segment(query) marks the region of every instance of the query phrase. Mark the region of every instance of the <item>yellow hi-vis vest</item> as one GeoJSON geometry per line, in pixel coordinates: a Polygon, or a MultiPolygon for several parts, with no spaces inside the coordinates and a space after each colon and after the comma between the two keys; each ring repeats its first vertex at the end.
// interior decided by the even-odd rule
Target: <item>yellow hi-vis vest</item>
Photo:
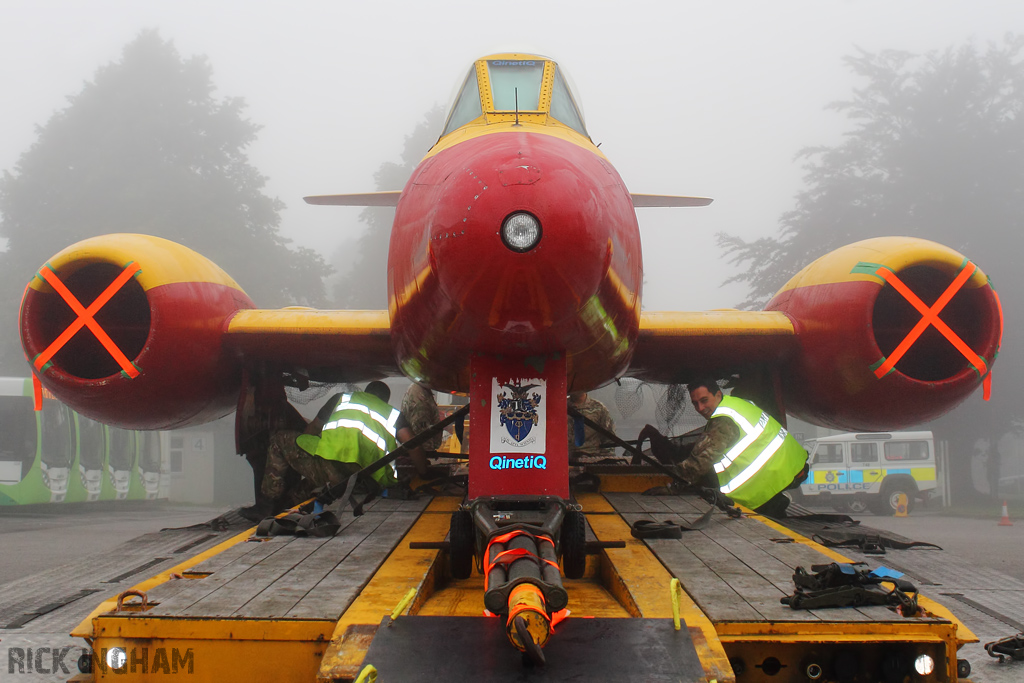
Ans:
{"type": "MultiPolygon", "coordinates": [[[[362,469],[378,460],[397,447],[396,430],[399,411],[377,397],[364,391],[350,394],[343,394],[323,428],[315,455],[330,460],[355,463],[362,469]]],[[[393,462],[388,466],[382,467],[371,475],[383,487],[389,486],[397,482],[395,466],[393,462]]]]}
{"type": "Polygon", "coordinates": [[[722,417],[732,420],[739,428],[741,437],[714,466],[721,492],[746,507],[757,508],[788,487],[806,464],[807,454],[801,445],[773,418],[751,402],[731,396],[725,396],[710,419],[722,417]]]}

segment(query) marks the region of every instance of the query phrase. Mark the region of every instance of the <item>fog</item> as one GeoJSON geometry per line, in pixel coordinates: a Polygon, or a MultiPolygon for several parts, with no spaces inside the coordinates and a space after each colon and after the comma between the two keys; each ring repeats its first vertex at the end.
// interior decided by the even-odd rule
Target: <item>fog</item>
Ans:
{"type": "Polygon", "coordinates": [[[847,96],[855,84],[841,60],[856,49],[922,52],[969,41],[981,44],[1024,29],[1024,4],[1007,2],[972,3],[965,0],[729,2],[562,2],[539,6],[442,1],[433,3],[227,2],[96,0],[90,3],[7,1],[0,29],[0,91],[4,92],[0,168],[9,172],[35,139],[34,126],[41,125],[144,28],[156,28],[185,56],[208,55],[219,97],[240,96],[248,101],[247,117],[264,127],[250,151],[251,162],[268,177],[267,193],[288,203],[282,219],[282,234],[329,257],[336,246],[359,235],[358,209],[305,206],[302,195],[373,190],[373,173],[382,161],[397,160],[404,138],[434,103],[446,105],[473,58],[501,50],[533,51],[558,59],[575,81],[591,134],[634,192],[706,195],[716,201],[703,209],[642,209],[639,213],[645,251],[645,308],[697,310],[735,305],[745,294],[739,286],[718,287],[732,271],[714,245],[714,233],[726,231],[749,238],[771,234],[801,185],[801,171],[793,156],[802,146],[837,143],[847,124],[824,105],[847,96]]]}
{"type": "MultiPolygon", "coordinates": [[[[309,206],[303,195],[375,191],[374,173],[384,161],[398,161],[406,137],[432,106],[447,105],[473,60],[498,51],[534,52],[552,57],[572,76],[590,134],[634,193],[685,194],[715,198],[705,209],[638,209],[645,259],[644,305],[647,310],[700,310],[735,306],[747,296],[742,285],[720,286],[734,271],[715,246],[715,235],[724,231],[749,240],[772,235],[804,184],[797,153],[807,146],[836,145],[851,125],[826,105],[849,97],[858,84],[843,62],[846,55],[892,49],[920,53],[971,43],[980,47],[1009,33],[1024,34],[1024,3],[1017,0],[736,0],[725,2],[682,0],[562,0],[544,3],[485,3],[454,0],[379,2],[248,0],[4,0],[0,17],[0,172],[12,173],[41,127],[145,29],[156,29],[185,57],[207,55],[219,98],[243,97],[246,117],[263,128],[249,151],[250,162],[267,178],[266,194],[285,201],[280,232],[296,245],[312,248],[329,261],[341,244],[354,244],[360,233],[359,208],[309,206]]],[[[123,539],[164,527],[204,522],[220,512],[181,504],[234,506],[252,501],[253,479],[245,459],[235,456],[234,421],[230,418],[174,435],[179,477],[171,490],[176,510],[159,504],[129,509],[98,506],[74,511],[27,512],[9,506],[0,516],[3,546],[14,550],[0,556],[0,585],[86,553],[107,552],[123,539]]],[[[999,496],[1010,496],[1010,514],[1024,517],[1024,440],[998,432],[985,445],[955,453],[941,483],[959,476],[963,484],[945,511],[936,502],[916,509],[912,518],[867,517],[864,523],[940,544],[957,555],[1024,580],[1020,562],[1021,530],[997,526],[999,496]]],[[[633,438],[646,422],[676,435],[703,424],[689,405],[673,424],[664,423],[657,407],[665,388],[633,386],[644,402],[627,411],[628,390],[612,385],[592,392],[611,409],[620,437],[633,438]]],[[[926,583],[998,602],[995,577],[971,585],[959,561],[926,583]]],[[[1011,346],[996,373],[995,406],[1014,358],[1011,346]]],[[[788,426],[805,444],[818,434],[796,421],[788,426]]],[[[39,578],[40,603],[52,601],[52,580],[39,578]]],[[[299,406],[309,418],[324,401],[326,392],[299,406]]],[[[989,635],[971,625],[983,639],[1011,635],[1006,621],[989,635]]],[[[392,403],[397,405],[408,382],[394,378],[392,403]]],[[[1017,620],[1024,618],[1011,600],[1003,608],[1017,620]]],[[[38,648],[30,629],[17,635],[38,648]]],[[[0,302],[22,296],[17,292],[0,292],[0,302]]],[[[25,594],[12,603],[25,610],[25,594]]]]}

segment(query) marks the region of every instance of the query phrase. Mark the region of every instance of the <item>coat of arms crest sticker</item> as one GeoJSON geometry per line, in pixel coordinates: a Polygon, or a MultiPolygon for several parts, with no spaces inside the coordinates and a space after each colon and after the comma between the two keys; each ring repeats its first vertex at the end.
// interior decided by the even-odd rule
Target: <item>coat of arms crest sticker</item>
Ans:
{"type": "Polygon", "coordinates": [[[491,436],[490,453],[527,453],[536,454],[545,453],[546,445],[546,380],[537,378],[524,378],[501,381],[497,378],[492,378],[492,395],[494,399],[492,403],[490,431],[491,436]]]}

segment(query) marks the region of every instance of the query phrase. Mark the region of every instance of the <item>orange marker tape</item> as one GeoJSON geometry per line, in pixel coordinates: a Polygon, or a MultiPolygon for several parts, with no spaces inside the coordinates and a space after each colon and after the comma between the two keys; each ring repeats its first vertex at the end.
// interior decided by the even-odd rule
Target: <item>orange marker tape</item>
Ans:
{"type": "Polygon", "coordinates": [[[135,262],[129,264],[86,310],[77,299],[47,266],[43,266],[40,270],[41,277],[50,284],[79,317],[36,358],[34,365],[37,370],[41,369],[83,326],[87,326],[129,377],[133,378],[139,375],[139,371],[126,357],[95,320],[94,316],[141,267],[135,262]]]}
{"type": "Polygon", "coordinates": [[[939,331],[961,352],[980,374],[985,374],[988,367],[986,362],[980,357],[952,330],[937,316],[974,272],[977,267],[969,261],[951,284],[929,309],[892,271],[886,268],[879,268],[877,274],[894,288],[921,314],[922,318],[908,334],[881,366],[874,371],[877,377],[881,378],[890,371],[916,341],[929,325],[934,326],[939,331]]]}
{"type": "Polygon", "coordinates": [[[33,386],[34,410],[38,412],[42,410],[42,406],[43,392],[41,383],[37,375],[33,373],[32,378],[33,386]]]}

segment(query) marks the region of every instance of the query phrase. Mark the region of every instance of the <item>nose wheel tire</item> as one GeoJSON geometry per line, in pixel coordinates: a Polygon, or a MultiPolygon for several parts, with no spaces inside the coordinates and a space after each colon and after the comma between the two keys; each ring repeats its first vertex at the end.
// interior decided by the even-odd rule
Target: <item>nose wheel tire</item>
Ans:
{"type": "Polygon", "coordinates": [[[449,541],[449,559],[451,575],[456,579],[466,579],[471,576],[475,549],[476,531],[473,520],[469,512],[464,510],[457,510],[452,515],[450,524],[449,541]]]}
{"type": "Polygon", "coordinates": [[[566,512],[562,527],[561,538],[563,572],[567,579],[578,579],[583,577],[586,567],[586,529],[584,515],[580,511],[571,509],[566,512]]]}

